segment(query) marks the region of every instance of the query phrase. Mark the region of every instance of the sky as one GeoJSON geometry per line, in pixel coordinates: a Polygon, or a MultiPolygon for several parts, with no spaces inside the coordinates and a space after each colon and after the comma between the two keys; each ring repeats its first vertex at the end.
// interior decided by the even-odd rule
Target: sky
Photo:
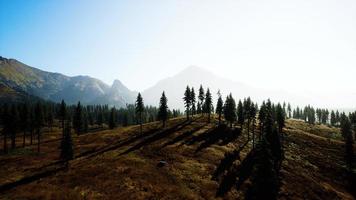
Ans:
{"type": "Polygon", "coordinates": [[[31,66],[45,70],[70,75],[89,75],[100,79],[109,84],[118,79],[131,89],[141,91],[153,85],[160,80],[173,75],[187,67],[193,65],[207,69],[220,76],[260,88],[284,90],[296,93],[314,93],[324,97],[349,93],[356,94],[356,0],[350,0],[237,0],[225,1],[209,0],[157,0],[147,1],[129,0],[125,1],[115,0],[96,1],[92,0],[0,0],[0,56],[14,58],[31,66]]]}

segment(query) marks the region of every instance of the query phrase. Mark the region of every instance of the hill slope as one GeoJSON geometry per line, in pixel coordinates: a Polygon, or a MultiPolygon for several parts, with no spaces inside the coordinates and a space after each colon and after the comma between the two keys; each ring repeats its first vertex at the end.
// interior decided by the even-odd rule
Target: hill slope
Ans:
{"type": "MultiPolygon", "coordinates": [[[[169,121],[166,128],[162,130],[159,123],[144,124],[143,134],[139,134],[139,126],[134,126],[110,130],[74,137],[76,159],[70,162],[69,170],[64,170],[58,162],[58,150],[59,140],[53,140],[43,145],[43,153],[39,155],[31,153],[36,147],[30,147],[24,152],[0,157],[0,164],[6,164],[7,167],[0,170],[0,183],[10,183],[26,177],[32,181],[14,186],[2,191],[1,196],[6,199],[163,199],[244,199],[246,190],[250,186],[248,160],[251,150],[251,144],[246,142],[246,133],[239,133],[238,129],[232,132],[227,132],[216,127],[213,123],[207,124],[205,119],[196,117],[193,121],[186,122],[184,118],[173,119],[169,121]],[[52,173],[44,173],[50,169],[52,173]]],[[[279,199],[354,199],[348,186],[343,158],[344,147],[343,142],[338,139],[340,134],[338,129],[324,126],[312,126],[300,121],[288,120],[285,130],[285,156],[280,174],[281,183],[279,195],[279,199]]],[[[57,132],[53,137],[59,137],[61,132],[57,132]]]]}
{"type": "Polygon", "coordinates": [[[15,91],[17,94],[17,98],[19,98],[23,95],[30,94],[47,100],[51,100],[57,102],[63,99],[70,104],[75,104],[78,100],[85,104],[107,104],[119,106],[123,106],[127,103],[133,103],[136,92],[129,91],[121,82],[117,81],[114,82],[113,86],[109,86],[101,81],[97,79],[87,76],[79,76],[71,77],[56,73],[47,72],[31,67],[13,59],[7,59],[0,56],[0,83],[3,88],[9,88],[6,90],[2,90],[0,94],[1,97],[6,96],[15,96],[15,91]]]}

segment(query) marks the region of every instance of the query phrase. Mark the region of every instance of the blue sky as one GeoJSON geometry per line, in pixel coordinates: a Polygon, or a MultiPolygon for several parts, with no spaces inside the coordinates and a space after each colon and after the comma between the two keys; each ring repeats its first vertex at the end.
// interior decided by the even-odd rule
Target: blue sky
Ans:
{"type": "Polygon", "coordinates": [[[66,1],[38,0],[0,0],[0,56],[14,58],[32,66],[45,70],[63,73],[67,75],[90,75],[111,84],[114,79],[119,79],[131,89],[142,90],[151,86],[161,79],[173,75],[191,65],[196,65],[207,69],[221,76],[257,87],[286,90],[301,94],[308,92],[326,93],[331,96],[344,92],[356,91],[356,23],[356,0],[302,0],[298,1],[278,0],[231,1],[221,1],[155,0],[151,1],[87,0],[66,1]]]}

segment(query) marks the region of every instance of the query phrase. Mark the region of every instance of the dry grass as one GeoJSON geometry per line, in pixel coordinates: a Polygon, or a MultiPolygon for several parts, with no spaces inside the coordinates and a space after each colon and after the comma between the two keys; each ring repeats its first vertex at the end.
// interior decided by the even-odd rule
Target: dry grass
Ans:
{"type": "MultiPolygon", "coordinates": [[[[239,166],[251,149],[251,143],[242,148],[238,158],[231,163],[231,167],[223,170],[217,179],[212,178],[214,173],[227,152],[232,152],[246,142],[247,137],[245,133],[230,141],[226,142],[221,138],[222,132],[210,132],[216,125],[212,123],[207,124],[205,119],[197,118],[191,123],[184,122],[184,118],[169,121],[166,131],[162,131],[159,123],[152,123],[144,126],[144,132],[149,133],[140,135],[137,126],[102,131],[74,138],[76,159],[70,162],[69,169],[18,187],[3,192],[0,199],[132,199],[217,199],[216,194],[224,179],[234,166],[239,166]],[[160,161],[168,162],[163,166],[159,166],[160,161]]],[[[312,126],[299,121],[289,120],[285,129],[286,137],[285,144],[286,148],[285,157],[281,173],[281,189],[279,199],[354,199],[347,190],[343,159],[343,146],[339,138],[337,129],[319,125],[312,126]]],[[[42,145],[43,153],[39,155],[31,152],[31,147],[20,153],[0,157],[0,164],[8,167],[0,169],[0,183],[15,181],[24,176],[29,176],[43,166],[58,160],[58,141],[42,145]]],[[[251,182],[247,179],[238,190],[234,185],[220,198],[227,199],[244,199],[244,192],[251,182]]]]}

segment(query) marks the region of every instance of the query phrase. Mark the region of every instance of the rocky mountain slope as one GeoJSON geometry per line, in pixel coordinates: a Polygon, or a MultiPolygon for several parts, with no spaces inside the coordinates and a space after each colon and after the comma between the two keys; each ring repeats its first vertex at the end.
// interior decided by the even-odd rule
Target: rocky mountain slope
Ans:
{"type": "Polygon", "coordinates": [[[20,99],[24,96],[30,95],[37,96],[46,100],[58,102],[63,99],[70,104],[75,104],[78,100],[85,104],[106,104],[118,106],[118,107],[126,105],[126,103],[133,103],[136,92],[131,91],[119,81],[117,80],[110,86],[99,80],[88,76],[77,76],[71,77],[58,73],[53,73],[44,71],[31,67],[16,60],[0,57],[0,84],[1,88],[0,97],[2,99],[7,99],[11,97],[13,99],[20,99]]]}

